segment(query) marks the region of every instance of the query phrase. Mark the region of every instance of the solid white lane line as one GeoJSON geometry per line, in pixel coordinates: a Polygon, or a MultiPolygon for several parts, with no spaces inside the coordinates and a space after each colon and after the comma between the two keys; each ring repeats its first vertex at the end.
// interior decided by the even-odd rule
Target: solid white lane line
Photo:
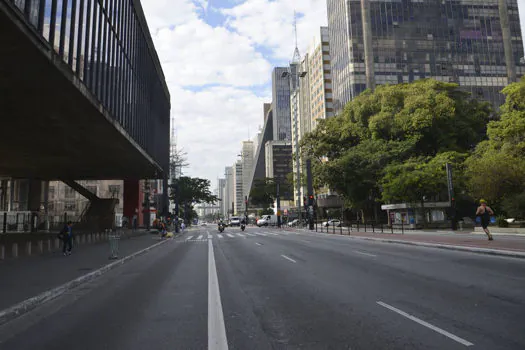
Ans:
{"type": "Polygon", "coordinates": [[[228,237],[233,238],[235,237],[231,234],[227,234],[228,237]]]}
{"type": "Polygon", "coordinates": [[[405,317],[417,323],[430,329],[451,339],[465,346],[470,346],[474,345],[474,344],[466,340],[444,330],[424,321],[405,312],[392,306],[380,301],[377,301],[377,305],[378,304],[405,317]]]}
{"type": "Polygon", "coordinates": [[[296,263],[298,262],[293,259],[285,255],[282,255],[280,256],[294,263],[296,263]]]}
{"type": "Polygon", "coordinates": [[[203,237],[203,235],[200,235],[196,238],[198,239],[202,239],[203,237]]]}
{"type": "Polygon", "coordinates": [[[258,242],[255,242],[256,245],[261,246],[262,246],[262,244],[258,242]]]}
{"type": "Polygon", "coordinates": [[[210,239],[208,242],[208,260],[209,264],[208,275],[208,349],[227,350],[228,346],[225,328],[224,317],[223,313],[216,267],[213,248],[213,244],[210,239]]]}
{"type": "Polygon", "coordinates": [[[355,253],[367,256],[373,257],[377,257],[377,255],[372,254],[364,252],[358,251],[354,251],[355,253]]]}
{"type": "Polygon", "coordinates": [[[221,234],[217,234],[217,235],[221,240],[223,237],[223,235],[221,234]]]}
{"type": "Polygon", "coordinates": [[[188,236],[187,238],[186,236],[186,241],[187,241],[193,238],[193,236],[188,236]]]}

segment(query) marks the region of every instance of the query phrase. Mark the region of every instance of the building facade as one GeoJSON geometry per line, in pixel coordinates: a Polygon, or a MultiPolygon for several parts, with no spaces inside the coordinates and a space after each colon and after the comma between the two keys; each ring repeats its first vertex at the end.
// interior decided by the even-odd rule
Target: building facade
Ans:
{"type": "MultiPolygon", "coordinates": [[[[268,141],[265,145],[266,177],[274,179],[274,182],[281,184],[284,190],[285,185],[289,184],[289,176],[292,172],[292,143],[289,141],[268,141]]],[[[293,194],[288,191],[281,191],[281,199],[288,200],[293,199],[293,194]]]]}
{"type": "MultiPolygon", "coordinates": [[[[275,67],[272,73],[272,97],[273,99],[271,107],[273,118],[273,140],[292,140],[292,135],[290,113],[290,82],[286,75],[289,71],[289,67],[275,67]]],[[[265,113],[268,107],[264,105],[265,113]]]]}
{"type": "Polygon", "coordinates": [[[225,207],[224,209],[226,213],[226,218],[233,214],[232,210],[234,209],[232,205],[234,201],[235,196],[234,195],[235,191],[234,180],[234,167],[230,166],[225,168],[225,194],[224,203],[225,207]]]}
{"type": "Polygon", "coordinates": [[[334,107],[335,112],[340,112],[348,102],[367,88],[373,89],[378,84],[408,83],[418,79],[431,78],[441,81],[458,83],[461,88],[471,93],[474,97],[486,99],[498,107],[504,100],[500,89],[524,74],[524,65],[519,61],[523,54],[523,45],[518,12],[517,0],[430,0],[420,1],[398,0],[327,0],[334,107]]]}
{"type": "Polygon", "coordinates": [[[243,166],[242,161],[237,161],[234,166],[233,179],[234,177],[234,214],[239,215],[244,212],[244,200],[243,179],[244,181],[243,174],[243,166]]]}
{"type": "Polygon", "coordinates": [[[253,141],[243,141],[242,144],[241,159],[242,165],[243,187],[243,197],[249,196],[250,185],[252,176],[253,176],[254,166],[255,149],[255,145],[253,141]]]}

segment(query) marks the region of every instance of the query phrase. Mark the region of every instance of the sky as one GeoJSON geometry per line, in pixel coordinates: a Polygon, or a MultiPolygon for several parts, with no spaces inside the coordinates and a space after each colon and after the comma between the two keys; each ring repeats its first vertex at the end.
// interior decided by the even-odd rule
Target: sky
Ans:
{"type": "MultiPolygon", "coordinates": [[[[271,102],[271,71],[274,66],[286,66],[292,57],[295,45],[293,24],[295,10],[297,14],[297,29],[299,50],[304,53],[320,26],[327,25],[326,0],[142,0],[149,28],[157,50],[171,95],[171,115],[175,122],[177,147],[185,152],[189,166],[183,170],[184,175],[210,179],[215,187],[217,178],[224,177],[224,167],[232,165],[240,152],[242,141],[254,137],[263,123],[263,102],[271,102]]],[[[518,0],[521,13],[525,13],[525,0],[518,0]]],[[[523,33],[525,33],[525,14],[521,19],[523,33]]]]}

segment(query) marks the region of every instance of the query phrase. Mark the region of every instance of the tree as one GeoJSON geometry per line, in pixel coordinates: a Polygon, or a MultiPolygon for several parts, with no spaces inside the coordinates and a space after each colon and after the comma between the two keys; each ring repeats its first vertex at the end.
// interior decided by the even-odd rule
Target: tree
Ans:
{"type": "Polygon", "coordinates": [[[446,163],[450,163],[455,171],[455,185],[456,191],[460,192],[464,182],[461,175],[463,164],[467,154],[454,152],[444,152],[432,157],[415,157],[403,162],[394,162],[388,165],[384,170],[384,175],[381,180],[382,192],[382,200],[388,203],[402,202],[417,203],[423,201],[423,198],[440,197],[441,201],[448,188],[447,184],[446,163]]]}
{"type": "Polygon", "coordinates": [[[170,195],[170,199],[174,201],[178,200],[181,210],[185,213],[185,217],[187,221],[196,216],[196,214],[193,209],[195,204],[202,203],[215,203],[219,201],[218,197],[212,194],[210,190],[210,181],[207,179],[195,178],[183,176],[177,179],[173,179],[170,187],[171,191],[170,195]],[[190,213],[191,218],[187,217],[190,213]]]}
{"type": "Polygon", "coordinates": [[[477,199],[482,198],[489,200],[493,206],[508,212],[509,215],[525,217],[525,205],[522,201],[525,191],[525,77],[518,82],[511,84],[501,91],[506,95],[506,101],[501,107],[500,119],[489,122],[487,130],[488,139],[478,144],[473,154],[466,162],[470,193],[477,199]]]}
{"type": "MultiPolygon", "coordinates": [[[[407,198],[415,195],[407,192],[414,182],[399,178],[416,166],[415,161],[423,161],[430,164],[433,157],[445,152],[465,153],[473,149],[478,142],[484,138],[488,119],[492,112],[489,104],[470,98],[468,94],[458,89],[458,85],[427,79],[408,84],[388,85],[378,86],[375,91],[366,91],[347,104],[341,115],[320,122],[318,128],[304,138],[301,144],[301,151],[312,159],[314,178],[314,185],[317,189],[326,184],[342,196],[348,206],[358,209],[366,206],[376,208],[375,202],[383,198],[381,191],[385,186],[391,188],[389,181],[407,185],[397,193],[391,192],[385,196],[392,198],[407,198]],[[384,171],[391,163],[392,165],[386,177],[384,171]]],[[[429,169],[419,169],[426,174],[429,169]]]]}
{"type": "Polygon", "coordinates": [[[261,179],[254,179],[251,191],[249,196],[251,204],[258,207],[267,208],[271,207],[275,200],[276,194],[276,188],[273,179],[267,178],[261,179]]]}

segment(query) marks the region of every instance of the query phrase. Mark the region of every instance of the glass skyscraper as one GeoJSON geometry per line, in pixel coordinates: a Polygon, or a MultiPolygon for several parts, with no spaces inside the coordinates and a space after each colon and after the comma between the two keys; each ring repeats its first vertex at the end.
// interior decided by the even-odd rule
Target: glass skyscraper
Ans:
{"type": "Polygon", "coordinates": [[[429,78],[447,82],[454,82],[477,97],[484,98],[497,107],[503,102],[502,88],[525,73],[525,66],[519,61],[523,54],[523,43],[520,27],[517,0],[327,0],[333,86],[334,106],[336,112],[341,111],[345,104],[367,88],[373,88],[378,84],[411,82],[418,79],[429,78]]]}

